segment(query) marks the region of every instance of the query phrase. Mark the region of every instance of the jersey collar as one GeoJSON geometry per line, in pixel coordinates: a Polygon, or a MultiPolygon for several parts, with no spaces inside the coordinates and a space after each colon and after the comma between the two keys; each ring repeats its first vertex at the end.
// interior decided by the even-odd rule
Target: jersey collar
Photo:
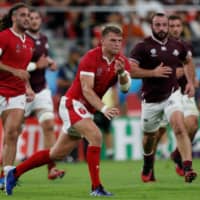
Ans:
{"type": "Polygon", "coordinates": [[[103,55],[102,46],[101,49],[102,59],[105,60],[108,65],[110,65],[115,59],[115,57],[113,57],[113,59],[111,61],[108,59],[109,58],[103,55]]]}
{"type": "Polygon", "coordinates": [[[14,31],[13,28],[10,28],[10,31],[24,43],[26,39],[26,35],[25,34],[21,35],[14,31]]]}
{"type": "Polygon", "coordinates": [[[166,45],[167,41],[168,43],[168,38],[163,42],[157,39],[152,35],[153,36],[151,36],[153,40],[161,45],[166,45]]]}

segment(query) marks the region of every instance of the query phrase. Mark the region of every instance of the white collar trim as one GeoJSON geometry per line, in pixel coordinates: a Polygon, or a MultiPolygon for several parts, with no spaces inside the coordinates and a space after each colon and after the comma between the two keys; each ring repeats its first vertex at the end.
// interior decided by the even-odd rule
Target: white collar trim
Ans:
{"type": "Polygon", "coordinates": [[[166,45],[167,41],[168,43],[168,38],[163,42],[157,39],[152,35],[153,36],[151,36],[153,40],[161,45],[166,45]]]}
{"type": "Polygon", "coordinates": [[[26,35],[25,34],[21,35],[14,31],[13,28],[10,28],[11,32],[17,37],[24,43],[26,39],[26,35]]]}

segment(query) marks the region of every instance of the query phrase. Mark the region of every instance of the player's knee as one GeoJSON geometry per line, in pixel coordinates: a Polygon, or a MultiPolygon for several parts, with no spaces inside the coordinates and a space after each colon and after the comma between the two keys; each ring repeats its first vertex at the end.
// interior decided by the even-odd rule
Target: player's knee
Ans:
{"type": "Polygon", "coordinates": [[[49,111],[41,111],[43,112],[39,112],[37,116],[38,118],[39,123],[42,123],[47,121],[52,120],[54,119],[54,115],[53,112],[49,111]]]}
{"type": "Polygon", "coordinates": [[[190,135],[193,137],[196,133],[198,129],[198,119],[197,118],[189,122],[189,125],[187,125],[189,134],[190,135]]]}
{"type": "Polygon", "coordinates": [[[92,142],[94,146],[100,146],[102,142],[102,134],[98,132],[94,134],[93,141],[92,142]]]}

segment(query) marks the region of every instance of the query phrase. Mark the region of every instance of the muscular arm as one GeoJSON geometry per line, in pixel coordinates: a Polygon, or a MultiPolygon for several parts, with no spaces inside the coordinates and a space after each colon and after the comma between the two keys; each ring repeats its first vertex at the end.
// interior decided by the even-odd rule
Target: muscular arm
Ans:
{"type": "Polygon", "coordinates": [[[15,69],[11,67],[0,62],[0,70],[6,71],[11,73],[14,74],[14,71],[15,69]]]}
{"type": "Polygon", "coordinates": [[[190,82],[194,84],[195,83],[195,79],[196,75],[195,69],[192,57],[188,57],[185,63],[184,64],[184,72],[188,82],[190,82]]]}
{"type": "Polygon", "coordinates": [[[7,65],[4,64],[0,62],[0,70],[4,71],[9,72],[13,75],[21,79],[21,80],[28,81],[28,80],[30,76],[28,72],[24,70],[20,69],[16,69],[7,65]]]}
{"type": "Polygon", "coordinates": [[[83,94],[86,99],[90,104],[91,105],[96,109],[100,111],[103,107],[104,105],[100,98],[97,96],[93,89],[94,87],[94,77],[89,75],[80,75],[80,80],[83,94]]]}

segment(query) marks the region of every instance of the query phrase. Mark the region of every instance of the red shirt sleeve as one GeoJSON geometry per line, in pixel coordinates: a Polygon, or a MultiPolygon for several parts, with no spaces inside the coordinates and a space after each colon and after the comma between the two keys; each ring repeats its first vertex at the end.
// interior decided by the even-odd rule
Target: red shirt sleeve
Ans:
{"type": "Polygon", "coordinates": [[[90,52],[88,52],[81,60],[79,66],[80,72],[87,72],[95,74],[97,66],[96,67],[95,56],[90,52]]]}

